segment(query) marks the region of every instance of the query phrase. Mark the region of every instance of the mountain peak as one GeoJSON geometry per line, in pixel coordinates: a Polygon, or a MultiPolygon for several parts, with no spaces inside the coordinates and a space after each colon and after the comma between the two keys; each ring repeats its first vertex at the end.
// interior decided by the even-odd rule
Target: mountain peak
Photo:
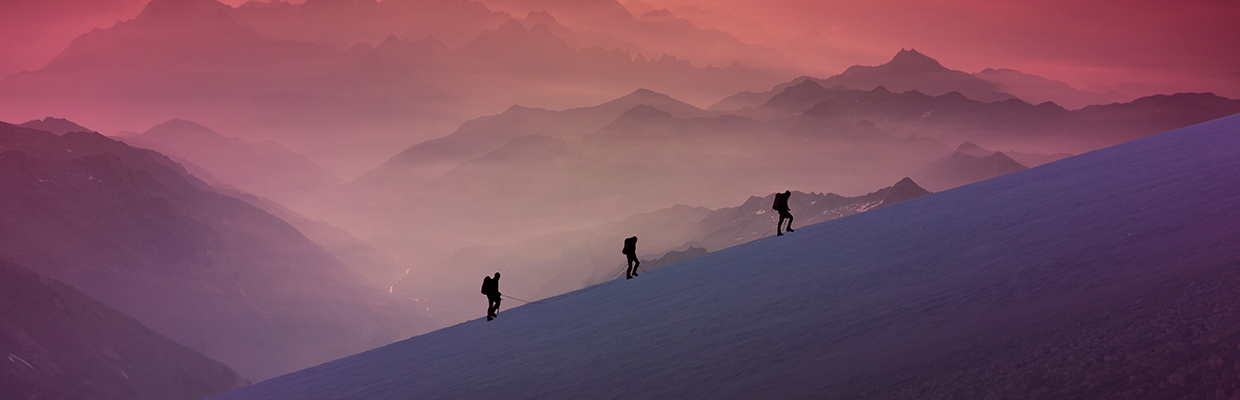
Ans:
{"type": "Polygon", "coordinates": [[[885,206],[909,200],[930,194],[930,192],[916,184],[911,178],[906,177],[901,180],[892,186],[880,206],[885,206]]]}
{"type": "Polygon", "coordinates": [[[510,19],[502,25],[496,29],[496,33],[511,34],[523,34],[527,32],[527,31],[521,23],[515,19],[510,19]]]}
{"type": "Polygon", "coordinates": [[[195,122],[181,119],[173,119],[164,123],[157,125],[142,133],[140,136],[162,136],[164,137],[173,136],[186,138],[191,137],[197,138],[212,137],[223,137],[222,135],[202,125],[195,122]]]}
{"type": "Polygon", "coordinates": [[[621,97],[621,99],[657,99],[661,100],[670,99],[670,96],[644,88],[640,88],[625,96],[621,97]]]}
{"type": "Polygon", "coordinates": [[[42,120],[34,120],[18,125],[19,127],[39,130],[49,132],[58,135],[64,135],[69,132],[92,132],[92,130],[81,126],[73,122],[66,119],[56,118],[48,116],[42,120]]]}
{"type": "Polygon", "coordinates": [[[179,19],[200,17],[210,15],[217,12],[229,13],[233,8],[216,0],[151,0],[135,19],[145,21],[169,18],[179,19]]]}
{"type": "Polygon", "coordinates": [[[639,19],[648,20],[669,20],[678,18],[669,10],[665,8],[663,9],[658,9],[652,10],[642,15],[639,19]]]}
{"type": "Polygon", "coordinates": [[[562,26],[551,13],[545,10],[539,11],[530,11],[524,19],[525,22],[545,25],[549,27],[557,27],[562,26]]]}
{"type": "Polygon", "coordinates": [[[945,69],[938,61],[912,49],[901,49],[887,64],[887,66],[911,69],[945,69]]]}
{"type": "Polygon", "coordinates": [[[672,118],[671,114],[667,112],[650,105],[644,104],[635,106],[623,114],[621,118],[640,118],[638,119],[672,118]]]}

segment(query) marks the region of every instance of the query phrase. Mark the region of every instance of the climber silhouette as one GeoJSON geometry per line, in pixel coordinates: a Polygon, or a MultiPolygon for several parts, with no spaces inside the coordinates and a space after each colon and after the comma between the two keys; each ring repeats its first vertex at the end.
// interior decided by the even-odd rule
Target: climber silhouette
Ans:
{"type": "Polygon", "coordinates": [[[626,272],[626,279],[630,279],[633,277],[638,275],[637,272],[640,262],[637,257],[635,248],[637,240],[636,236],[625,239],[622,251],[627,257],[628,266],[626,272]]]}
{"type": "Polygon", "coordinates": [[[780,230],[786,218],[788,222],[786,232],[794,232],[791,226],[793,220],[793,216],[790,212],[788,202],[791,192],[787,190],[783,193],[776,193],[773,208],[775,210],[779,212],[779,221],[776,228],[777,236],[781,236],[784,234],[780,230]]]}
{"type": "Polygon", "coordinates": [[[493,277],[484,277],[481,293],[487,296],[488,302],[487,320],[490,321],[497,317],[497,312],[500,306],[502,295],[498,289],[500,273],[496,272],[493,277]]]}

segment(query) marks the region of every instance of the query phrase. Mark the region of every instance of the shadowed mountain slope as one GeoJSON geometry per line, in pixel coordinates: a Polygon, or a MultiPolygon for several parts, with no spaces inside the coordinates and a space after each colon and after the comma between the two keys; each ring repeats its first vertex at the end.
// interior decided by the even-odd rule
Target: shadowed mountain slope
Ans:
{"type": "Polygon", "coordinates": [[[1240,391],[1228,362],[1240,356],[1240,268],[1240,205],[1235,200],[1240,193],[1240,115],[1149,137],[957,189],[799,229],[795,233],[713,253],[654,271],[634,280],[612,282],[562,296],[559,301],[502,311],[496,321],[475,320],[231,392],[217,399],[388,399],[433,397],[539,399],[598,397],[621,398],[930,398],[1006,396],[1034,393],[1063,399],[1201,398],[1240,391]]]}
{"type": "Polygon", "coordinates": [[[56,118],[48,116],[42,120],[35,120],[29,121],[18,126],[26,128],[44,131],[59,135],[63,135],[69,132],[93,132],[93,130],[83,127],[66,119],[56,118]]]}
{"type": "Polygon", "coordinates": [[[284,221],[238,199],[219,194],[159,153],[131,147],[95,133],[71,133],[61,136],[0,123],[0,143],[6,156],[0,163],[0,255],[47,277],[61,280],[176,341],[231,366],[248,379],[261,380],[432,329],[438,325],[433,319],[384,294],[284,221]]]}
{"type": "MultiPolygon", "coordinates": [[[[0,356],[8,358],[0,359],[0,391],[6,399],[37,399],[194,400],[218,394],[249,383],[228,367],[153,331],[132,318],[104,305],[66,284],[40,276],[19,266],[0,259],[0,356]]],[[[1,159],[12,153],[0,154],[1,159]]]]}
{"type": "Polygon", "coordinates": [[[191,121],[175,119],[155,126],[139,135],[123,138],[125,142],[135,146],[154,150],[169,156],[183,158],[210,172],[213,177],[247,192],[268,198],[293,209],[304,210],[309,198],[319,196],[341,184],[343,180],[320,167],[303,155],[289,150],[281,144],[270,140],[257,143],[244,140],[238,137],[226,137],[206,127],[191,121]]]}

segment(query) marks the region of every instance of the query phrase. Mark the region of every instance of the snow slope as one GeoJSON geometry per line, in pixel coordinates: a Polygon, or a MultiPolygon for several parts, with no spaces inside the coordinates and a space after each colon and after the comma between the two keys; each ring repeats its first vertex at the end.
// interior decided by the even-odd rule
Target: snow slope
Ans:
{"type": "Polygon", "coordinates": [[[561,399],[598,398],[983,398],[987,395],[1051,398],[1190,398],[1234,394],[1240,336],[1240,158],[1240,114],[1126,143],[903,203],[798,229],[795,233],[727,249],[622,280],[502,312],[495,322],[474,320],[227,393],[217,399],[405,399],[448,398],[561,399]]]}

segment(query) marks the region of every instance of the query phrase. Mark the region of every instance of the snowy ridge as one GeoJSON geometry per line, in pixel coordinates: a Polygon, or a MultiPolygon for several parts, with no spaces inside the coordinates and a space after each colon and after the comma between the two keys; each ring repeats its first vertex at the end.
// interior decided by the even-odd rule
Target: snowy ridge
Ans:
{"type": "Polygon", "coordinates": [[[1237,310],[1237,296],[1176,289],[1177,281],[1240,281],[1240,129],[1240,114],[1141,139],[917,199],[810,226],[780,238],[768,238],[671,265],[629,281],[612,281],[559,302],[507,309],[493,322],[474,320],[230,392],[217,399],[316,399],[503,398],[507,399],[644,398],[978,398],[1005,388],[1023,393],[1042,393],[1027,385],[1065,386],[1075,371],[1106,371],[1079,367],[1095,360],[1127,360],[1144,372],[1116,369],[1105,392],[1062,392],[1049,398],[1101,398],[1108,393],[1143,393],[1140,398],[1185,396],[1172,390],[1215,390],[1207,384],[1233,370],[1213,366],[1234,364],[1240,336],[1240,313],[1222,313],[1217,310],[1237,310]],[[1210,327],[1221,336],[1203,340],[1168,334],[1137,342],[1149,347],[1172,341],[1185,344],[1135,357],[1143,348],[1121,348],[1080,346],[1046,346],[1060,351],[1034,359],[1075,360],[1070,368],[1046,369],[1032,364],[1010,365],[1013,374],[953,377],[953,366],[998,363],[1041,345],[1040,338],[1073,337],[1104,316],[1123,324],[1125,315],[1141,315],[1136,327],[1158,312],[1161,295],[1171,300],[1196,292],[1208,303],[1164,317],[1170,333],[1200,312],[1217,317],[1210,327]],[[1217,346],[1216,355],[1175,357],[1177,351],[1217,346]],[[1170,375],[1140,376],[1170,364],[1170,375]]]}

